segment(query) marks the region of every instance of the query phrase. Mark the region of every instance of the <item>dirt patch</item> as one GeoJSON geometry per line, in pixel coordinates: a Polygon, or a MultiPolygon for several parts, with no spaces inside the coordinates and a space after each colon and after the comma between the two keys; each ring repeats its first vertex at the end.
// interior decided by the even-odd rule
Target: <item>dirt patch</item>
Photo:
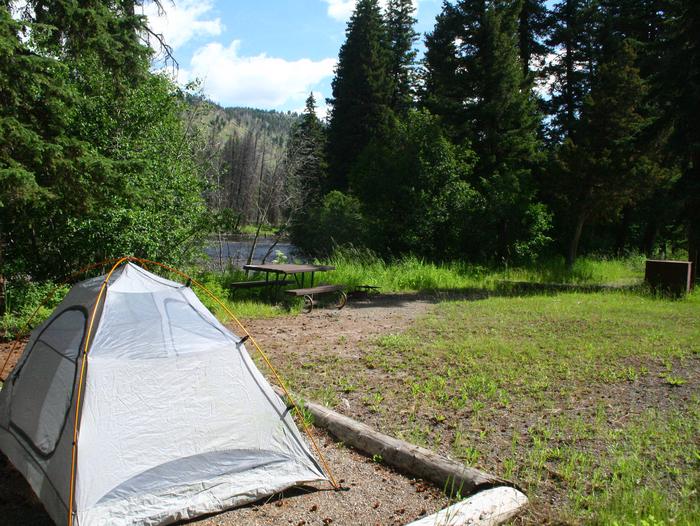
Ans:
{"type": "Polygon", "coordinates": [[[2,368],[10,354],[9,360],[5,366],[3,371],[0,371],[0,381],[4,381],[13,369],[20,357],[28,340],[24,340],[16,343],[12,341],[0,341],[0,368],[2,368]]]}

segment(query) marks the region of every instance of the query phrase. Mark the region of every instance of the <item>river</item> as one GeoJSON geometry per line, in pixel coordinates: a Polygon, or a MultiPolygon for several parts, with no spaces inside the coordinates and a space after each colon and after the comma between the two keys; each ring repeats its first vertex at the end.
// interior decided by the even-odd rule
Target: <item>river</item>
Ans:
{"type": "MultiPolygon", "coordinates": [[[[236,268],[240,268],[246,263],[252,244],[252,239],[245,238],[237,240],[224,240],[220,249],[219,242],[214,239],[209,241],[205,247],[205,251],[210,260],[211,267],[219,268],[220,260],[220,255],[224,268],[230,266],[236,268]]],[[[286,256],[288,262],[307,262],[308,260],[296,246],[288,242],[279,242],[268,256],[265,262],[270,263],[275,257],[276,251],[279,251],[286,256]]],[[[252,263],[261,263],[263,259],[274,242],[274,238],[266,238],[260,237],[258,241],[253,257],[252,263]]]]}

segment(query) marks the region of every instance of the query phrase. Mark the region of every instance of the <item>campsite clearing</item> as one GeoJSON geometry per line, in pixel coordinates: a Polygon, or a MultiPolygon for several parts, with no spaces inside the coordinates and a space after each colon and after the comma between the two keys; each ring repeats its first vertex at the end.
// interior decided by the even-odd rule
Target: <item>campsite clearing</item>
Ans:
{"type": "Polygon", "coordinates": [[[700,523],[700,478],[700,296],[672,302],[627,292],[539,294],[493,298],[482,294],[441,302],[433,296],[410,294],[384,294],[367,303],[351,303],[342,312],[320,311],[298,320],[251,320],[247,324],[296,391],[388,434],[419,444],[521,484],[532,503],[525,517],[525,524],[583,523],[633,525],[651,517],[678,525],[700,523]]]}

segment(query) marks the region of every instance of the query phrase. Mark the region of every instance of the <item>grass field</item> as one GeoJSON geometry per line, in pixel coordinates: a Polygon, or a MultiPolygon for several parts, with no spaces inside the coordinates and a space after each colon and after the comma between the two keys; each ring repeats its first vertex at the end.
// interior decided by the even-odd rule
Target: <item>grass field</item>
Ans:
{"type": "Polygon", "coordinates": [[[359,417],[388,432],[515,481],[525,489],[533,503],[525,521],[530,524],[700,525],[700,294],[676,301],[618,292],[610,293],[539,295],[442,302],[408,331],[383,336],[361,351],[359,360],[315,356],[306,368],[282,371],[303,395],[343,408],[339,401],[345,397],[351,407],[363,407],[359,417]]]}

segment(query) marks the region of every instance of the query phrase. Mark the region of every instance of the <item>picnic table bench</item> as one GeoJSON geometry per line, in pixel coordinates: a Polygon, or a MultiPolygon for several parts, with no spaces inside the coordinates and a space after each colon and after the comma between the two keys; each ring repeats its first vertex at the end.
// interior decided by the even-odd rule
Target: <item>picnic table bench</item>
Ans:
{"type": "Polygon", "coordinates": [[[295,283],[293,280],[254,280],[250,281],[233,282],[229,286],[232,290],[252,288],[260,287],[273,286],[284,286],[295,283]]]}
{"type": "Polygon", "coordinates": [[[315,287],[295,289],[285,290],[285,294],[304,298],[304,312],[310,313],[314,306],[314,296],[317,295],[329,294],[337,292],[339,296],[338,304],[334,306],[338,309],[342,309],[345,305],[347,301],[347,297],[341,285],[321,285],[315,287]]]}

